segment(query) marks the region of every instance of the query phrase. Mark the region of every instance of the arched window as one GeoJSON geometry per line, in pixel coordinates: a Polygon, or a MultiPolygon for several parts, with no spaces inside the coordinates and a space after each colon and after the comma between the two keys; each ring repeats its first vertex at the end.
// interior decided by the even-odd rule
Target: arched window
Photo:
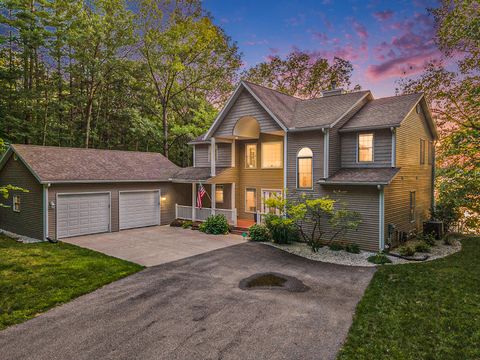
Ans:
{"type": "Polygon", "coordinates": [[[302,189],[313,189],[313,153],[311,149],[307,147],[303,147],[298,153],[297,156],[297,188],[302,189]]]}

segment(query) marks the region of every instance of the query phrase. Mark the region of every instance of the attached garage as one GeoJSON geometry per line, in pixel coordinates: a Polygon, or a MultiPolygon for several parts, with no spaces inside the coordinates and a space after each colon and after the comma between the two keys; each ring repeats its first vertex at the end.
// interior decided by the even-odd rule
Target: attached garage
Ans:
{"type": "Polygon", "coordinates": [[[175,219],[175,202],[187,202],[191,195],[191,185],[175,183],[171,180],[180,169],[161,154],[156,153],[36,146],[32,145],[11,145],[4,157],[0,160],[0,184],[14,184],[28,190],[28,192],[15,191],[5,204],[11,205],[14,197],[16,201],[16,208],[0,208],[0,229],[33,239],[59,239],[90,234],[119,231],[127,229],[168,224],[175,219]]]}
{"type": "Polygon", "coordinates": [[[160,224],[160,190],[140,190],[138,191],[121,191],[119,194],[119,226],[120,230],[142,227],[158,225],[160,224]]]}
{"type": "Polygon", "coordinates": [[[73,194],[57,194],[56,208],[57,212],[56,216],[57,220],[57,238],[62,238],[90,234],[108,232],[110,231],[110,222],[111,218],[110,209],[110,193],[75,193],[73,194]]]}

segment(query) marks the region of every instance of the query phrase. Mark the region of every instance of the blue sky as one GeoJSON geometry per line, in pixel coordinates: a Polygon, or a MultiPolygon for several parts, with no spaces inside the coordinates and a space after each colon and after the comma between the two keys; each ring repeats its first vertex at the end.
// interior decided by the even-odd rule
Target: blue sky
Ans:
{"type": "Polygon", "coordinates": [[[427,7],[436,7],[437,1],[432,0],[368,1],[340,0],[304,0],[300,1],[240,0],[203,0],[204,7],[213,15],[214,19],[239,46],[246,67],[268,60],[269,56],[277,54],[283,56],[296,49],[306,51],[315,56],[331,58],[338,56],[351,61],[354,66],[352,85],[358,83],[365,89],[371,89],[376,97],[395,95],[395,80],[405,76],[413,76],[421,71],[426,61],[442,57],[433,41],[433,18],[427,12],[427,7]]]}

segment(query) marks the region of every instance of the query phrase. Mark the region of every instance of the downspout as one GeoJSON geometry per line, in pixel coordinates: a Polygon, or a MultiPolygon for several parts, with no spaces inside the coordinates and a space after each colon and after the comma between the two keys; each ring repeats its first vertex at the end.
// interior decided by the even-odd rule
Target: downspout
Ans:
{"type": "Polygon", "coordinates": [[[432,165],[431,174],[431,215],[432,219],[435,213],[435,205],[436,207],[435,198],[435,187],[436,167],[436,153],[435,148],[436,142],[432,142],[432,162],[431,167],[432,165]]]}
{"type": "Polygon", "coordinates": [[[284,142],[284,153],[283,157],[284,157],[283,161],[284,169],[284,183],[283,185],[284,189],[284,193],[286,192],[287,188],[287,168],[288,160],[287,162],[288,150],[288,133],[289,132],[285,131],[284,142]]]}
{"type": "Polygon", "coordinates": [[[385,247],[385,242],[384,237],[385,233],[384,208],[384,187],[381,185],[377,185],[377,187],[379,191],[379,251],[383,251],[385,247]]]}
{"type": "Polygon", "coordinates": [[[391,150],[391,167],[394,168],[396,167],[396,128],[392,127],[390,128],[392,137],[391,140],[392,147],[391,150]]]}
{"type": "Polygon", "coordinates": [[[322,128],[322,131],[324,135],[324,150],[323,148],[324,155],[324,159],[323,163],[324,173],[323,175],[324,179],[327,179],[329,175],[329,129],[327,128],[322,128]]]}
{"type": "Polygon", "coordinates": [[[43,239],[44,241],[48,241],[49,234],[48,219],[48,188],[51,187],[49,183],[43,185],[43,235],[43,239]]]}

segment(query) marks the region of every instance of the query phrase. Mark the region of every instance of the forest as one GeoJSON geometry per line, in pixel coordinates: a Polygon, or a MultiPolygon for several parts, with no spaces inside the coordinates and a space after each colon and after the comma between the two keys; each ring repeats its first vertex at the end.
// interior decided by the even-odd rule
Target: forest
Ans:
{"type": "MultiPolygon", "coordinates": [[[[276,56],[246,69],[238,46],[213,19],[198,0],[142,0],[131,2],[120,0],[0,0],[0,138],[7,143],[15,143],[160,152],[182,167],[193,164],[188,142],[207,130],[238,81],[242,78],[303,98],[316,97],[334,82],[348,91],[360,89],[360,85],[350,83],[354,66],[349,60],[337,58],[325,59],[297,49],[284,57],[276,56]]],[[[480,11],[476,0],[454,1],[444,0],[428,12],[435,20],[435,42],[446,59],[455,59],[455,69],[437,61],[426,64],[423,72],[417,77],[397,79],[397,93],[424,92],[442,137],[437,144],[437,196],[443,216],[458,218],[460,213],[480,213],[480,11]]],[[[478,216],[470,216],[468,221],[479,224],[478,216]]]]}

